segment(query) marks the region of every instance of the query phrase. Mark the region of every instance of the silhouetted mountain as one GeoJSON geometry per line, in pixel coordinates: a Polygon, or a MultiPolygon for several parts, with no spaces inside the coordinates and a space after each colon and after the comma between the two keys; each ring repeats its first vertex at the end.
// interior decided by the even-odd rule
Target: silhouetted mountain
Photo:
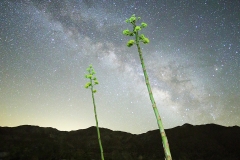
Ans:
{"type": "MultiPolygon", "coordinates": [[[[58,160],[62,159],[69,160],[100,160],[100,152],[97,137],[96,127],[67,132],[68,131],[59,131],[53,128],[45,128],[36,126],[24,125],[23,126],[13,127],[0,127],[0,160],[58,160]]],[[[166,132],[168,138],[173,159],[176,160],[240,160],[240,127],[236,126],[232,127],[226,127],[213,124],[202,125],[194,126],[190,124],[184,124],[183,126],[179,126],[171,129],[167,129],[166,132]]],[[[105,160],[164,160],[164,155],[159,130],[155,130],[145,133],[137,135],[119,131],[114,131],[104,128],[100,128],[102,144],[104,151],[105,160]]]]}

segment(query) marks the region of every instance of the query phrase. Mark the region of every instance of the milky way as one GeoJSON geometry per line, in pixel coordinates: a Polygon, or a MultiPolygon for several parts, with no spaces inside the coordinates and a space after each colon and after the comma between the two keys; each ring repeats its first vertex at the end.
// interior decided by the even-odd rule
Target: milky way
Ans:
{"type": "Polygon", "coordinates": [[[149,26],[140,32],[150,39],[150,43],[146,45],[141,44],[143,55],[156,103],[165,128],[171,128],[187,123],[195,125],[213,123],[227,126],[240,125],[240,29],[240,2],[236,0],[179,0],[135,1],[131,0],[117,1],[103,0],[99,1],[87,0],[59,1],[55,0],[1,0],[0,5],[0,126],[16,126],[26,124],[56,128],[60,130],[74,130],[86,128],[95,125],[91,92],[83,87],[87,81],[84,77],[87,67],[92,63],[100,84],[95,87],[98,91],[95,95],[98,117],[100,127],[135,133],[142,133],[150,130],[157,129],[157,124],[148,94],[136,46],[129,48],[125,45],[130,38],[123,35],[122,31],[126,29],[132,29],[130,24],[124,23],[133,13],[149,26]]]}

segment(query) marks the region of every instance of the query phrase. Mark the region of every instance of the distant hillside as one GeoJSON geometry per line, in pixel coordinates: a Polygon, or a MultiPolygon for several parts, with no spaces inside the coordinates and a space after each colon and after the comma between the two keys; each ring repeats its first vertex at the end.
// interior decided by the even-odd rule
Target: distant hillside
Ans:
{"type": "MultiPolygon", "coordinates": [[[[74,131],[67,132],[65,131],[59,131],[53,128],[44,128],[36,126],[24,125],[23,126],[13,127],[0,127],[0,160],[58,160],[62,159],[69,160],[100,160],[100,154],[96,131],[95,127],[74,131]]],[[[166,130],[166,132],[169,142],[173,160],[240,160],[240,127],[225,127],[213,124],[194,126],[189,124],[185,124],[181,126],[166,130]]],[[[164,155],[159,130],[155,130],[145,133],[137,135],[119,131],[113,131],[108,129],[100,128],[105,160],[164,160],[164,155]]]]}

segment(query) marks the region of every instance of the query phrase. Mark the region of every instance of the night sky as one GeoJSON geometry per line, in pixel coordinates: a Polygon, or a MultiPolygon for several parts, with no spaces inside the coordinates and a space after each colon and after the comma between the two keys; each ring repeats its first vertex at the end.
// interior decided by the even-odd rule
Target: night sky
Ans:
{"type": "Polygon", "coordinates": [[[141,17],[140,23],[145,22],[149,26],[139,31],[151,40],[149,44],[141,44],[144,59],[156,103],[165,128],[171,128],[188,123],[195,125],[213,123],[228,126],[240,125],[240,0],[141,0],[137,1],[129,0],[29,0],[0,0],[0,126],[37,125],[43,127],[51,127],[66,131],[84,129],[95,125],[92,99],[90,90],[83,87],[88,80],[83,76],[87,73],[86,68],[92,64],[99,82],[95,96],[99,125],[101,127],[139,134],[158,128],[145,83],[136,44],[130,48],[125,45],[131,37],[122,35],[123,30],[127,29],[132,30],[132,26],[124,21],[133,14],[141,17]]]}

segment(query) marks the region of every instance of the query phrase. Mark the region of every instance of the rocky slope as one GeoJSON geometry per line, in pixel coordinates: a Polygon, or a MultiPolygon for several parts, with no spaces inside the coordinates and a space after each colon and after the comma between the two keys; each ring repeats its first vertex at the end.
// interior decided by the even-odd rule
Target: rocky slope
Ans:
{"type": "MultiPolygon", "coordinates": [[[[62,159],[69,160],[100,160],[100,154],[96,131],[95,127],[74,131],[67,132],[65,131],[59,131],[53,128],[44,128],[36,126],[24,125],[23,126],[13,127],[0,127],[0,160],[17,160],[21,159],[28,160],[58,160],[62,159]]],[[[173,159],[178,160],[240,160],[240,127],[225,127],[213,124],[194,126],[189,124],[185,124],[181,126],[166,130],[166,133],[168,138],[173,159]]],[[[104,152],[105,160],[164,160],[164,155],[159,130],[155,130],[145,133],[137,135],[119,131],[114,131],[104,128],[100,128],[101,136],[104,152]]]]}

